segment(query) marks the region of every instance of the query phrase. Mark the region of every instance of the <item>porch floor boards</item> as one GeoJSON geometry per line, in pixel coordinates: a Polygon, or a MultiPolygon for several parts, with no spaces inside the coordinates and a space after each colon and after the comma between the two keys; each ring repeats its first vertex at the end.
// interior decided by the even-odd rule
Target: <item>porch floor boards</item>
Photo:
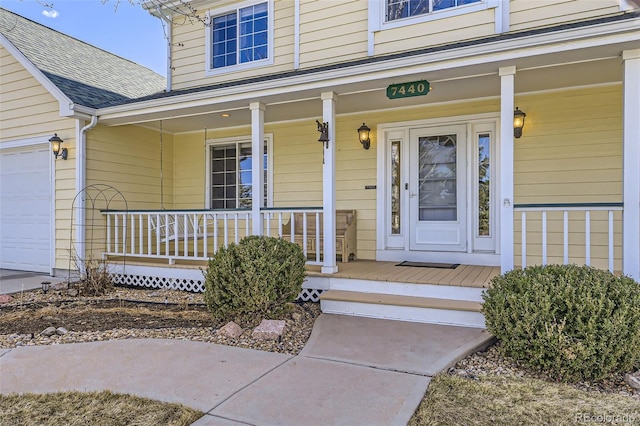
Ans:
{"type": "MultiPolygon", "coordinates": [[[[396,266],[399,262],[388,262],[369,260],[358,260],[345,263],[338,262],[338,272],[334,274],[322,274],[320,266],[308,265],[307,272],[309,276],[332,278],[343,278],[365,280],[421,284],[444,285],[478,288],[488,288],[490,280],[495,276],[500,274],[500,267],[469,265],[461,265],[454,269],[420,267],[396,266]]],[[[169,268],[204,269],[208,266],[206,261],[182,261],[176,260],[175,264],[170,264],[166,261],[161,261],[154,259],[126,258],[126,259],[110,257],[109,261],[115,263],[123,262],[128,265],[149,266],[169,268]]]]}
{"type": "Polygon", "coordinates": [[[334,274],[321,274],[319,266],[307,266],[309,276],[355,279],[368,280],[422,284],[445,285],[479,288],[488,288],[490,279],[500,274],[500,267],[468,265],[461,265],[454,269],[419,267],[395,266],[400,262],[385,262],[369,260],[359,260],[346,263],[338,263],[338,272],[334,274]]]}

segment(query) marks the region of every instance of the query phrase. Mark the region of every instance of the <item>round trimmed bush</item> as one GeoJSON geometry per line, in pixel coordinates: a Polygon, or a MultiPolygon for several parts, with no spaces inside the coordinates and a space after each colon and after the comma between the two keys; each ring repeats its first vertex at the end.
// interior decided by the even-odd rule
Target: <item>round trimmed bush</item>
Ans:
{"type": "Polygon", "coordinates": [[[625,276],[619,277],[609,272],[585,266],[567,265],[530,266],[522,270],[514,270],[492,279],[491,286],[483,296],[484,300],[483,310],[486,320],[487,330],[500,339],[502,352],[522,363],[543,371],[557,380],[566,381],[599,380],[618,372],[627,372],[640,364],[640,285],[632,279],[625,276]]]}
{"type": "Polygon", "coordinates": [[[207,306],[215,318],[222,319],[239,314],[253,314],[268,315],[284,307],[286,303],[294,301],[301,289],[306,272],[305,267],[306,260],[300,246],[282,239],[262,236],[250,236],[243,239],[237,244],[231,244],[226,248],[220,248],[209,261],[205,276],[205,288],[204,299],[207,306]]]}

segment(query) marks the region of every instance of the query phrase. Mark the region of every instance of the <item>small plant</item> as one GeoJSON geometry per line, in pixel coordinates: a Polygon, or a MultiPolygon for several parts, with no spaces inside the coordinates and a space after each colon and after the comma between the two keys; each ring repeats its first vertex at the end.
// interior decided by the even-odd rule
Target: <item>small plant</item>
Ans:
{"type": "Polygon", "coordinates": [[[73,288],[77,289],[79,294],[87,296],[97,296],[106,294],[114,287],[109,269],[109,265],[108,260],[96,258],[90,255],[83,259],[81,259],[72,251],[71,258],[76,268],[78,281],[73,284],[73,288]]]}
{"type": "Polygon", "coordinates": [[[300,291],[305,275],[305,257],[299,246],[283,239],[261,236],[250,236],[241,240],[239,244],[231,244],[225,248],[221,248],[209,261],[205,276],[205,302],[216,319],[225,319],[232,315],[253,314],[270,315],[279,310],[285,309],[288,303],[293,301],[300,291]]]}
{"type": "Polygon", "coordinates": [[[514,270],[492,279],[490,289],[485,293],[483,309],[488,331],[500,339],[503,352],[524,364],[544,371],[556,379],[564,381],[599,380],[617,372],[629,371],[640,363],[640,285],[629,277],[619,277],[609,272],[585,266],[565,265],[527,267],[523,270],[514,270]]]}

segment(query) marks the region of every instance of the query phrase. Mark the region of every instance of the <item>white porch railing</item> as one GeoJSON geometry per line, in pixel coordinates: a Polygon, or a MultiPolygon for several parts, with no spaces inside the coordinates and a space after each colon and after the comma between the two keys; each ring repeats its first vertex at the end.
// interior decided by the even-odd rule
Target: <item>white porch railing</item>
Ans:
{"type": "Polygon", "coordinates": [[[552,259],[552,263],[559,263],[560,257],[563,264],[573,263],[591,265],[595,258],[602,265],[592,265],[615,271],[616,259],[620,260],[621,256],[616,257],[616,247],[620,249],[620,241],[616,241],[616,235],[621,236],[621,229],[616,231],[616,222],[621,227],[621,213],[623,209],[623,203],[559,203],[557,204],[514,204],[515,220],[521,222],[520,237],[521,235],[520,248],[521,264],[523,268],[528,265],[532,250],[536,248],[535,256],[539,264],[546,265],[552,259]],[[592,255],[596,248],[598,252],[597,257],[592,255]]]}
{"type": "Polygon", "coordinates": [[[261,213],[263,221],[263,230],[265,235],[281,237],[300,245],[307,260],[307,264],[316,265],[322,265],[323,260],[322,255],[322,237],[323,207],[309,208],[265,208],[261,209],[261,213]]]}
{"type": "MultiPolygon", "coordinates": [[[[103,211],[106,223],[105,255],[112,256],[165,259],[172,265],[177,260],[206,261],[220,248],[231,243],[237,243],[246,236],[251,235],[252,225],[252,211],[246,210],[169,210],[151,211],[147,210],[113,211],[103,211]]],[[[321,251],[309,246],[309,241],[321,242],[322,208],[284,208],[274,209],[268,208],[261,211],[264,235],[279,236],[300,244],[310,264],[322,264],[321,251]],[[302,218],[302,224],[295,225],[295,221],[302,218]]]]}

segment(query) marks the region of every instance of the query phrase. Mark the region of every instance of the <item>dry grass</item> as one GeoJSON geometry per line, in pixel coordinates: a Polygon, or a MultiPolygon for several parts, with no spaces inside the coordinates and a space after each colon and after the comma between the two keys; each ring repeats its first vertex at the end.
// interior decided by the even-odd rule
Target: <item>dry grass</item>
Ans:
{"type": "Polygon", "coordinates": [[[202,412],[177,404],[170,404],[129,395],[115,394],[108,391],[90,393],[70,392],[47,394],[0,395],[0,425],[14,426],[25,425],[71,426],[78,425],[131,425],[142,426],[173,425],[178,426],[189,425],[202,416],[202,412]]]}
{"type": "Polygon", "coordinates": [[[640,424],[640,402],[632,398],[619,395],[582,391],[567,385],[548,382],[539,379],[493,376],[482,376],[476,380],[443,374],[434,377],[423,400],[409,423],[410,426],[423,425],[564,425],[587,423],[624,424],[640,424]]]}

